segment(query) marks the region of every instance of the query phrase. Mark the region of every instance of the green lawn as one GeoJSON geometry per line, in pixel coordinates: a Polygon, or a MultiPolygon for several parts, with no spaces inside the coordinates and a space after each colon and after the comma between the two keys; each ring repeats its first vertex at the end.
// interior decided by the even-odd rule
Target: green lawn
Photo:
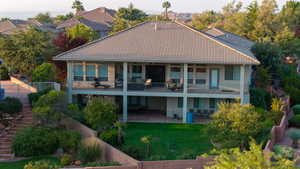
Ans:
{"type": "Polygon", "coordinates": [[[127,145],[133,146],[141,150],[145,151],[145,145],[140,142],[140,138],[144,136],[152,136],[153,139],[151,147],[152,152],[150,157],[145,157],[139,160],[160,160],[188,159],[197,156],[210,151],[213,147],[209,140],[209,136],[205,130],[206,125],[198,124],[158,124],[136,123],[129,123],[125,129],[125,146],[127,145]]]}
{"type": "Polygon", "coordinates": [[[0,162],[0,169],[23,169],[25,165],[31,161],[34,161],[45,160],[49,161],[54,164],[59,164],[59,160],[55,157],[45,156],[41,157],[36,157],[28,159],[15,162],[0,162]]]}

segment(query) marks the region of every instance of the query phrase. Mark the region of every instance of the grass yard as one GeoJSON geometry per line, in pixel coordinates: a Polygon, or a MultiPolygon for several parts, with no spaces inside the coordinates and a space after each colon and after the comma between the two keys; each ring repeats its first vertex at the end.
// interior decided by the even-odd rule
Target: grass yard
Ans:
{"type": "Polygon", "coordinates": [[[25,165],[31,161],[35,161],[44,160],[49,161],[54,164],[59,164],[59,162],[58,158],[54,157],[46,156],[42,156],[44,157],[36,157],[24,160],[22,160],[14,162],[0,162],[0,169],[23,169],[25,165]]]}
{"type": "Polygon", "coordinates": [[[213,147],[209,140],[209,136],[205,130],[206,125],[200,124],[161,124],[133,123],[129,123],[124,130],[125,130],[125,146],[132,146],[137,148],[142,151],[146,151],[146,146],[140,141],[141,137],[146,136],[152,136],[151,155],[138,160],[166,160],[185,159],[189,159],[194,158],[198,155],[209,152],[213,147]]]}

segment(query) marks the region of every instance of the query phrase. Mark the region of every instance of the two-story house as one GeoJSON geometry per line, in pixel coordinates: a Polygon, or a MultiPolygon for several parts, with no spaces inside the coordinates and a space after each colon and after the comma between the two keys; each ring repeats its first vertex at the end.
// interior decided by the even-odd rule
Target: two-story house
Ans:
{"type": "Polygon", "coordinates": [[[162,118],[167,119],[181,119],[186,123],[187,112],[192,111],[201,118],[205,118],[216,110],[218,102],[239,99],[243,105],[249,103],[249,89],[252,66],[260,64],[250,51],[253,42],[233,34],[214,28],[204,32],[196,30],[177,22],[146,22],[100,40],[95,41],[56,56],[54,60],[66,61],[68,69],[67,81],[69,102],[84,102],[90,97],[101,97],[119,105],[122,115],[123,121],[142,120],[137,118],[139,114],[145,120],[162,118]]]}

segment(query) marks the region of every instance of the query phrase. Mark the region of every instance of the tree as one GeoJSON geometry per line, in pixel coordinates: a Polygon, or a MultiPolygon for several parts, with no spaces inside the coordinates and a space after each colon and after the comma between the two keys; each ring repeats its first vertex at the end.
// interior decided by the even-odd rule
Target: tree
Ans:
{"type": "Polygon", "coordinates": [[[78,38],[72,39],[69,37],[64,33],[61,33],[57,36],[58,37],[51,42],[58,48],[60,52],[64,52],[77,47],[82,45],[88,42],[88,39],[84,38],[78,38]]]}
{"type": "Polygon", "coordinates": [[[262,115],[256,111],[255,107],[251,105],[242,105],[239,103],[227,103],[225,102],[218,105],[218,111],[212,115],[212,120],[208,126],[208,132],[212,134],[212,142],[221,147],[225,147],[226,148],[231,147],[235,147],[246,148],[249,141],[249,137],[257,138],[259,134],[263,131],[263,127],[264,127],[262,119],[262,115]]]}
{"type": "Polygon", "coordinates": [[[58,15],[54,18],[54,22],[57,24],[72,18],[74,17],[74,14],[71,12],[65,15],[58,15]]]}
{"type": "Polygon", "coordinates": [[[117,112],[116,105],[110,103],[98,98],[94,98],[90,100],[84,110],[84,117],[87,123],[88,124],[94,129],[98,131],[102,131],[108,128],[111,128],[116,120],[117,120],[117,112]]]}
{"type": "Polygon", "coordinates": [[[134,7],[131,3],[128,8],[122,8],[118,9],[117,14],[116,12],[116,17],[113,22],[112,30],[112,34],[123,30],[136,25],[142,22],[147,20],[147,15],[142,11],[138,9],[134,8],[134,7]]]}
{"type": "Polygon", "coordinates": [[[79,0],[75,0],[72,5],[72,9],[75,9],[77,14],[79,12],[81,11],[84,11],[85,10],[83,5],[81,1],[79,0]]]}
{"type": "Polygon", "coordinates": [[[80,38],[84,38],[88,40],[88,41],[92,41],[97,39],[98,37],[98,36],[97,32],[92,29],[89,27],[83,24],[79,24],[77,25],[67,29],[66,32],[68,37],[72,39],[80,38]]]}
{"type": "Polygon", "coordinates": [[[280,65],[282,60],[283,60],[282,53],[281,49],[277,46],[270,43],[256,43],[251,49],[251,50],[256,57],[261,63],[261,67],[262,66],[272,73],[275,73],[277,69],[280,65]]]}
{"type": "Polygon", "coordinates": [[[165,10],[165,18],[168,19],[168,10],[171,6],[171,3],[168,1],[164,1],[166,2],[163,2],[162,6],[165,10]]]}
{"type": "Polygon", "coordinates": [[[192,19],[192,26],[200,30],[202,30],[206,29],[210,26],[215,24],[217,21],[221,19],[221,15],[218,13],[214,11],[205,11],[199,14],[193,14],[192,19]]]}
{"type": "Polygon", "coordinates": [[[44,64],[40,65],[33,71],[32,76],[32,81],[35,82],[54,82],[55,80],[56,71],[55,70],[55,66],[53,64],[49,63],[42,63],[44,64]]]}
{"type": "Polygon", "coordinates": [[[39,13],[35,18],[36,20],[42,23],[53,23],[53,21],[51,17],[49,12],[45,12],[47,13],[39,13]]]}
{"type": "Polygon", "coordinates": [[[262,149],[262,145],[257,145],[253,139],[250,143],[250,149],[248,150],[241,150],[238,148],[229,149],[228,151],[221,151],[217,153],[219,153],[216,157],[214,161],[211,166],[206,166],[205,169],[296,169],[295,162],[287,159],[280,159],[276,161],[271,159],[274,155],[275,154],[270,154],[271,157],[266,156],[262,149]]]}
{"type": "Polygon", "coordinates": [[[58,124],[63,117],[63,113],[64,115],[68,110],[67,104],[66,93],[62,91],[57,91],[53,90],[48,93],[40,97],[37,102],[34,103],[33,108],[33,116],[40,121],[41,124],[46,125],[54,126],[58,125],[58,124]]]}
{"type": "Polygon", "coordinates": [[[1,18],[0,21],[0,22],[10,20],[10,18],[4,17],[5,18],[1,18]]]}
{"type": "Polygon", "coordinates": [[[54,47],[51,42],[52,37],[51,33],[41,31],[37,29],[33,28],[29,28],[27,31],[16,34],[9,36],[4,37],[0,37],[0,58],[2,58],[6,64],[9,69],[14,73],[21,73],[26,75],[30,75],[37,66],[50,59],[56,51],[54,47]]]}

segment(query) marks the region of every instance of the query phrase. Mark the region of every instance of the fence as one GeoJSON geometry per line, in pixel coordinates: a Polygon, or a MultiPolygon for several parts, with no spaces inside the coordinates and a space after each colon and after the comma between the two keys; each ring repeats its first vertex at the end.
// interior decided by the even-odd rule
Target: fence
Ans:
{"type": "Polygon", "coordinates": [[[293,113],[290,109],[290,99],[288,95],[287,97],[280,98],[282,99],[280,100],[284,103],[283,112],[284,110],[284,114],[281,120],[279,125],[277,126],[273,126],[271,130],[271,137],[268,141],[265,147],[264,151],[265,153],[272,152],[273,146],[275,145],[282,140],[285,136],[285,132],[288,126],[288,121],[291,117],[293,114],[293,113]]]}
{"type": "Polygon", "coordinates": [[[60,91],[61,89],[61,87],[59,83],[53,82],[26,82],[18,79],[18,78],[12,76],[10,77],[12,82],[21,86],[22,87],[27,89],[34,93],[35,92],[36,92],[49,88],[56,89],[54,90],[60,91]]]}

